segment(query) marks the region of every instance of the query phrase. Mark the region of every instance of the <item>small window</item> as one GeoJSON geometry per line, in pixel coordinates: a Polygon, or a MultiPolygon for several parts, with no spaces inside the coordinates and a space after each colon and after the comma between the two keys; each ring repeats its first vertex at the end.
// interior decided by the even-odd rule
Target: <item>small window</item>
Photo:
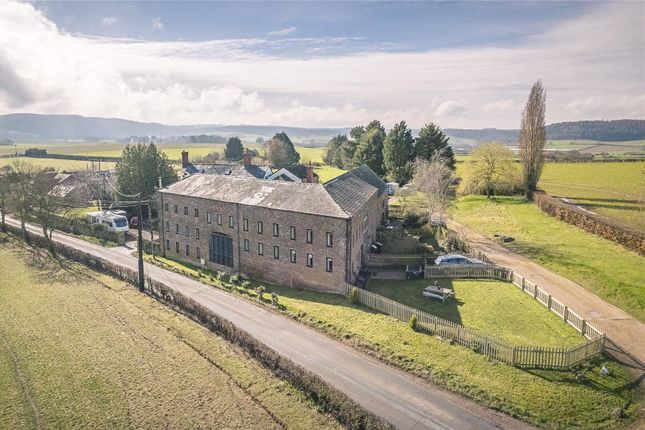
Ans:
{"type": "Polygon", "coordinates": [[[222,215],[218,213],[217,216],[217,224],[221,226],[222,222],[222,215]]]}
{"type": "Polygon", "coordinates": [[[243,218],[243,231],[248,231],[249,229],[249,225],[248,218],[243,218]]]}
{"type": "Polygon", "coordinates": [[[195,228],[195,237],[196,239],[200,239],[200,232],[199,228],[195,228]]]}
{"type": "Polygon", "coordinates": [[[188,256],[190,255],[189,249],[189,245],[187,244],[186,243],[185,250],[185,255],[188,256]]]}
{"type": "Polygon", "coordinates": [[[197,259],[201,259],[201,254],[200,247],[196,247],[196,255],[197,259]]]}
{"type": "Polygon", "coordinates": [[[194,208],[194,215],[195,217],[199,217],[199,210],[198,208],[194,208]]]}
{"type": "Polygon", "coordinates": [[[180,224],[176,223],[176,234],[179,234],[179,225],[180,224]]]}
{"type": "Polygon", "coordinates": [[[179,253],[179,242],[176,242],[176,246],[175,247],[176,253],[179,253]]]}
{"type": "Polygon", "coordinates": [[[234,220],[233,216],[229,216],[229,226],[230,228],[234,228],[234,220]]]}
{"type": "Polygon", "coordinates": [[[189,227],[187,226],[185,226],[185,236],[188,237],[189,237],[189,227]]]}
{"type": "Polygon", "coordinates": [[[258,220],[257,227],[258,234],[263,234],[263,222],[258,220]]]}
{"type": "Polygon", "coordinates": [[[188,215],[188,208],[186,205],[184,208],[184,215],[188,215]]]}
{"type": "Polygon", "coordinates": [[[296,254],[296,250],[294,249],[290,249],[290,262],[292,263],[296,263],[297,256],[296,254]]]}
{"type": "Polygon", "coordinates": [[[167,220],[165,223],[165,231],[168,232],[169,232],[169,223],[167,220]]]}
{"type": "Polygon", "coordinates": [[[292,240],[296,240],[296,227],[294,226],[290,226],[290,239],[292,240]]]}
{"type": "Polygon", "coordinates": [[[207,221],[207,223],[210,224],[212,223],[211,213],[209,212],[208,211],[206,215],[207,221]]]}
{"type": "Polygon", "coordinates": [[[309,267],[313,267],[313,254],[309,253],[307,253],[307,266],[309,267]]]}
{"type": "Polygon", "coordinates": [[[273,223],[273,235],[274,237],[278,237],[279,235],[279,225],[277,223],[273,223]]]}
{"type": "Polygon", "coordinates": [[[164,211],[168,212],[169,211],[169,207],[168,203],[164,203],[164,211]]]}
{"type": "Polygon", "coordinates": [[[331,232],[327,232],[326,235],[326,243],[327,247],[332,247],[333,245],[333,236],[331,232]]]}
{"type": "Polygon", "coordinates": [[[306,242],[309,243],[313,243],[313,230],[311,229],[307,229],[306,232],[306,242]]]}
{"type": "Polygon", "coordinates": [[[326,271],[328,272],[332,272],[333,270],[333,260],[330,258],[326,258],[326,271]]]}
{"type": "Polygon", "coordinates": [[[244,239],[243,246],[244,251],[248,252],[250,247],[250,243],[248,239],[244,239]]]}
{"type": "Polygon", "coordinates": [[[280,255],[279,251],[279,247],[278,246],[274,246],[273,249],[273,253],[274,259],[279,259],[280,255]]]}
{"type": "Polygon", "coordinates": [[[178,212],[178,206],[176,205],[174,205],[173,210],[176,215],[178,212]]]}
{"type": "Polygon", "coordinates": [[[264,249],[263,244],[262,242],[258,242],[258,255],[264,255],[264,249]]]}
{"type": "Polygon", "coordinates": [[[166,239],[166,250],[169,250],[170,248],[170,240],[168,239],[166,239]]]}

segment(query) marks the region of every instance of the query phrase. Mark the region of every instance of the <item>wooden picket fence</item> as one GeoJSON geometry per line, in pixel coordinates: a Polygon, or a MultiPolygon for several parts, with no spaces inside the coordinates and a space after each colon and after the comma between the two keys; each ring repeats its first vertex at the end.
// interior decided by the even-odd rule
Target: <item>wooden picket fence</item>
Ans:
{"type": "Polygon", "coordinates": [[[346,294],[356,291],[358,302],[368,307],[379,311],[405,322],[409,321],[412,314],[417,316],[417,328],[422,331],[451,340],[460,345],[470,348],[479,353],[487,355],[499,361],[515,367],[550,369],[567,369],[603,351],[605,336],[601,332],[594,338],[578,346],[572,347],[557,347],[553,348],[512,345],[508,343],[452,322],[397,302],[372,292],[357,288],[350,284],[346,284],[346,294]]]}
{"type": "Polygon", "coordinates": [[[426,254],[405,254],[401,255],[385,254],[368,254],[366,264],[369,267],[382,267],[393,266],[416,265],[420,265],[425,264],[426,258],[426,254]]]}
{"type": "Polygon", "coordinates": [[[425,265],[425,278],[485,278],[509,281],[512,273],[509,269],[499,266],[492,265],[478,266],[439,266],[425,265]]]}

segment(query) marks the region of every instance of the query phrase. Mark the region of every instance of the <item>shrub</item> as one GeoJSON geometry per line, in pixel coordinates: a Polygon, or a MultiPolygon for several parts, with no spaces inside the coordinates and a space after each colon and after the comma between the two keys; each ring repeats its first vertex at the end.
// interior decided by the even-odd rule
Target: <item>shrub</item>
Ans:
{"type": "Polygon", "coordinates": [[[218,271],[216,275],[216,279],[221,282],[224,282],[225,280],[226,273],[222,271],[218,271]]]}
{"type": "Polygon", "coordinates": [[[262,285],[261,285],[256,288],[257,297],[258,301],[263,301],[263,295],[265,291],[265,287],[262,285]]]}
{"type": "Polygon", "coordinates": [[[251,289],[251,282],[249,280],[245,280],[241,282],[241,286],[246,289],[251,289]]]}
{"type": "Polygon", "coordinates": [[[456,233],[451,231],[447,231],[442,239],[441,238],[440,245],[447,251],[445,252],[467,251],[468,247],[466,241],[456,233]]]}
{"type": "Polygon", "coordinates": [[[271,294],[271,303],[272,305],[277,307],[279,304],[279,298],[277,293],[273,292],[271,294]]]}
{"type": "Polygon", "coordinates": [[[411,315],[409,319],[408,324],[411,329],[415,331],[417,330],[417,317],[414,313],[413,315],[411,315]]]}
{"type": "Polygon", "coordinates": [[[229,278],[229,282],[232,284],[236,285],[240,283],[240,277],[238,274],[234,274],[229,278]]]}
{"type": "Polygon", "coordinates": [[[420,228],[428,222],[426,218],[421,216],[415,212],[408,212],[405,216],[401,225],[405,228],[420,228]]]}
{"type": "Polygon", "coordinates": [[[348,298],[349,302],[353,304],[358,303],[359,297],[358,289],[355,287],[351,289],[351,290],[348,298]]]}

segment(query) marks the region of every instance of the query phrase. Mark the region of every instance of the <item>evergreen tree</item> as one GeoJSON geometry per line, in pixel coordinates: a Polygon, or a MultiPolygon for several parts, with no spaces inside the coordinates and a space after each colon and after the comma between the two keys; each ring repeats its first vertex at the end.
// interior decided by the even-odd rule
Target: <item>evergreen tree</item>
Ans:
{"type": "Polygon", "coordinates": [[[415,153],[417,157],[426,160],[431,160],[436,155],[444,159],[449,167],[453,170],[455,170],[455,159],[453,150],[449,143],[449,139],[438,126],[433,123],[428,123],[419,132],[418,136],[415,140],[415,153]]]}
{"type": "Polygon", "coordinates": [[[386,135],[384,129],[378,121],[372,121],[366,128],[364,133],[362,133],[354,154],[354,165],[357,166],[364,164],[368,165],[377,175],[384,175],[383,162],[383,147],[386,135]]]}
{"type": "Polygon", "coordinates": [[[296,164],[300,161],[300,154],[296,151],[292,142],[286,133],[282,132],[275,134],[268,144],[267,151],[267,156],[272,165],[279,168],[296,164]]]}
{"type": "Polygon", "coordinates": [[[323,160],[326,164],[340,168],[344,167],[343,166],[343,161],[342,157],[343,153],[343,147],[348,143],[348,139],[346,135],[337,135],[332,138],[329,142],[327,151],[324,156],[323,160]]]}
{"type": "Polygon", "coordinates": [[[411,131],[407,126],[405,121],[401,121],[392,128],[388,133],[385,140],[383,150],[383,158],[385,171],[393,180],[402,184],[408,183],[412,176],[411,167],[411,163],[414,158],[414,141],[411,131]]]}
{"type": "Polygon", "coordinates": [[[132,195],[142,192],[142,199],[147,199],[154,195],[155,189],[158,185],[158,178],[161,177],[163,186],[168,185],[177,180],[177,175],[174,169],[170,163],[165,153],[159,151],[155,144],[145,144],[127,145],[123,150],[121,160],[117,162],[116,168],[117,180],[117,188],[122,194],[132,195]]]}
{"type": "Polygon", "coordinates": [[[225,149],[225,158],[233,160],[238,160],[242,158],[244,149],[241,140],[236,136],[228,139],[225,149]]]}

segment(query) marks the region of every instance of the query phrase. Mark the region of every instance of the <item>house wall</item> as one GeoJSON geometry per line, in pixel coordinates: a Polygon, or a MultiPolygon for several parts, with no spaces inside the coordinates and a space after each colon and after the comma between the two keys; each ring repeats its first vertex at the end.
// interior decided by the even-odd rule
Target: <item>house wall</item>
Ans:
{"type": "Polygon", "coordinates": [[[369,200],[367,204],[352,218],[351,235],[351,281],[353,282],[363,266],[367,255],[370,251],[369,247],[376,239],[376,231],[381,224],[385,213],[387,209],[387,195],[385,192],[380,198],[376,192],[369,200]]]}
{"type": "Polygon", "coordinates": [[[169,231],[163,226],[162,244],[167,257],[200,266],[201,262],[195,254],[198,246],[205,266],[213,270],[222,270],[230,273],[238,272],[258,280],[293,287],[313,289],[326,292],[343,292],[346,279],[346,264],[347,248],[346,235],[348,224],[346,219],[336,218],[243,205],[162,192],[162,200],[163,221],[168,223],[169,231]],[[233,268],[209,261],[210,234],[216,232],[230,236],[233,241],[233,268]],[[306,229],[313,229],[313,244],[306,243],[306,229]],[[326,247],[326,232],[332,232],[333,247],[326,247]],[[326,257],[333,260],[333,272],[326,271],[326,257]],[[307,252],[314,255],[313,267],[307,266],[307,252]],[[279,224],[279,237],[273,237],[273,223],[279,224]],[[290,238],[290,226],[296,227],[296,240],[290,238]],[[258,241],[264,244],[264,255],[258,255],[258,241]],[[274,259],[273,246],[279,246],[279,259],[274,259]],[[290,249],[296,250],[296,263],[291,262],[290,249]],[[263,221],[263,233],[258,233],[257,222],[263,221]],[[243,218],[248,219],[248,232],[243,229],[243,218]],[[217,225],[217,213],[222,215],[222,225],[217,225]],[[244,250],[244,239],[249,241],[249,251],[244,250]],[[207,222],[207,212],[211,212],[211,224],[207,222]],[[229,227],[229,216],[233,217],[233,228],[229,227]],[[199,208],[199,217],[194,216],[194,208],[199,208]],[[200,230],[200,238],[196,239],[195,228],[200,230]],[[189,236],[184,235],[186,225],[189,230],[189,236]],[[176,233],[175,224],[179,224],[179,234],[176,233]],[[174,205],[178,205],[178,213],[174,213],[174,205]],[[188,207],[188,215],[184,215],[184,207],[188,207]],[[169,240],[170,248],[166,249],[166,240],[169,240]],[[189,244],[189,255],[184,251],[189,244]],[[180,245],[176,253],[176,243],[180,245]],[[168,212],[164,209],[168,203],[168,212]]]}

